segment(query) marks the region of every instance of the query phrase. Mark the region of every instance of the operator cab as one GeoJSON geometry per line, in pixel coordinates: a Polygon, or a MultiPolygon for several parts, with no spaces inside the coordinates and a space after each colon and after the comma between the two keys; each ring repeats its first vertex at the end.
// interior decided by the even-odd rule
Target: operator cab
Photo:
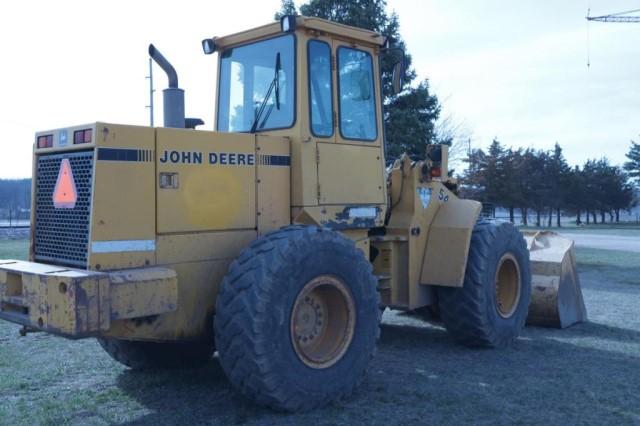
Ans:
{"type": "Polygon", "coordinates": [[[218,53],[217,109],[214,130],[221,132],[258,133],[288,137],[291,147],[291,192],[292,220],[302,222],[321,223],[334,228],[372,227],[383,225],[386,203],[386,182],[384,174],[384,152],[379,57],[385,38],[374,32],[342,25],[321,19],[298,16],[284,16],[281,21],[232,35],[203,40],[203,48],[206,54],[218,53]]]}
{"type": "Polygon", "coordinates": [[[368,142],[377,142],[382,132],[379,107],[379,71],[375,59],[384,41],[383,37],[373,32],[345,26],[316,18],[285,16],[280,22],[230,36],[203,40],[204,53],[219,52],[219,69],[216,130],[223,132],[257,132],[299,128],[312,137],[368,142]]]}

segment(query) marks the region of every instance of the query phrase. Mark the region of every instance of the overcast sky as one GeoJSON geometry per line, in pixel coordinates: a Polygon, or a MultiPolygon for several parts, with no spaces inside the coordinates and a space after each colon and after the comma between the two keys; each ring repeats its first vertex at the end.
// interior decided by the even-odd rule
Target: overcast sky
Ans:
{"type": "MultiPolygon", "coordinates": [[[[640,0],[422,0],[388,0],[389,8],[399,13],[402,32],[420,78],[429,78],[433,90],[443,104],[443,115],[451,115],[471,137],[473,147],[485,147],[497,136],[505,145],[550,149],[558,140],[571,164],[580,164],[588,158],[607,156],[615,163],[622,163],[631,139],[640,140],[640,24],[590,23],[588,32],[584,16],[590,6],[592,16],[640,8],[640,0]],[[590,45],[591,68],[587,68],[587,39],[590,45]]],[[[186,90],[187,116],[203,118],[211,130],[214,107],[215,59],[201,54],[200,39],[215,35],[223,35],[271,22],[280,0],[190,1],[32,1],[3,2],[0,8],[0,130],[0,178],[30,176],[33,136],[36,131],[96,121],[148,125],[147,46],[152,41],[177,68],[181,87],[186,90]]],[[[156,123],[161,123],[161,90],[156,95],[156,123]]],[[[166,86],[165,76],[155,68],[157,90],[166,86]]]]}

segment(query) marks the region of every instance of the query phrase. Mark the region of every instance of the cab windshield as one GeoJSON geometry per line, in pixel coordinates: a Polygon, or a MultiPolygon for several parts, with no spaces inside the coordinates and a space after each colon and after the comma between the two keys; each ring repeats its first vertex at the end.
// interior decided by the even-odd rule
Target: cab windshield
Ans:
{"type": "Polygon", "coordinates": [[[291,127],[294,123],[295,41],[292,33],[278,37],[226,50],[221,53],[217,130],[227,132],[249,132],[253,128],[258,131],[291,127]],[[271,85],[278,88],[269,92],[271,85]]]}

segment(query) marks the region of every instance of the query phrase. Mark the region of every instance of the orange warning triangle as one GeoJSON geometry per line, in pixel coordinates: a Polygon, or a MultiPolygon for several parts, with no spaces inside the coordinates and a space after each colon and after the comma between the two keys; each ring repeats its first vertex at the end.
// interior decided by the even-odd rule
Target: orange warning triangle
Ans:
{"type": "Polygon", "coordinates": [[[55,208],[74,208],[77,200],[77,192],[75,182],[73,176],[71,165],[68,159],[63,159],[61,163],[55,188],[53,194],[53,202],[55,208]]]}

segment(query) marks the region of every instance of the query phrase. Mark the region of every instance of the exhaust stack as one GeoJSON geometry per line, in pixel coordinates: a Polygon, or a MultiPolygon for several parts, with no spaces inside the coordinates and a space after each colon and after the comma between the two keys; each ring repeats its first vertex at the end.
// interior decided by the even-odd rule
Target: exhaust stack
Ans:
{"type": "Polygon", "coordinates": [[[150,44],[148,51],[151,58],[164,70],[167,75],[169,83],[169,87],[163,90],[163,101],[164,123],[164,127],[181,128],[185,128],[185,109],[184,90],[178,87],[178,77],[174,68],[164,56],[157,50],[153,44],[150,44]]]}

